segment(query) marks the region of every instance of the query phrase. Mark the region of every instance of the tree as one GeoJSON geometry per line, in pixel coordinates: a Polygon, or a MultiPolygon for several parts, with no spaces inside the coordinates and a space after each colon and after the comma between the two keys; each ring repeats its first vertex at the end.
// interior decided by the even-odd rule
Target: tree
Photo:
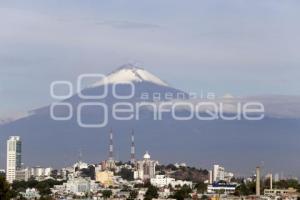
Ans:
{"type": "Polygon", "coordinates": [[[58,170],[56,169],[54,170],[52,170],[50,174],[51,177],[55,179],[57,179],[59,177],[58,174],[58,170]]]}
{"type": "Polygon", "coordinates": [[[129,199],[128,197],[129,200],[133,200],[137,198],[138,194],[139,193],[135,190],[132,190],[129,195],[129,199]]]}
{"type": "Polygon", "coordinates": [[[51,179],[49,179],[39,182],[34,179],[35,178],[31,178],[27,181],[15,181],[13,182],[12,187],[13,191],[18,193],[22,191],[24,192],[26,188],[36,188],[39,192],[41,196],[46,196],[50,194],[51,194],[51,192],[50,188],[53,188],[55,184],[56,185],[60,185],[64,182],[51,179]]]}
{"type": "Polygon", "coordinates": [[[172,170],[173,171],[177,170],[177,168],[174,164],[170,164],[166,166],[167,171],[168,170],[172,170]]]}
{"type": "Polygon", "coordinates": [[[125,180],[131,181],[134,180],[134,175],[132,171],[132,170],[126,168],[122,168],[118,174],[125,180]]]}
{"type": "Polygon", "coordinates": [[[46,196],[50,194],[51,194],[51,192],[49,184],[45,181],[41,182],[39,182],[36,186],[36,188],[39,192],[41,196],[46,196]]]}
{"type": "Polygon", "coordinates": [[[147,190],[145,194],[145,200],[152,200],[154,198],[158,198],[159,194],[158,196],[158,190],[155,186],[151,185],[149,185],[147,190]]]}
{"type": "Polygon", "coordinates": [[[88,168],[81,169],[80,172],[80,176],[84,177],[88,177],[92,179],[90,180],[95,180],[95,167],[91,165],[89,166],[88,167],[88,168]]]}
{"type": "Polygon", "coordinates": [[[144,187],[145,188],[149,188],[151,185],[152,187],[152,185],[149,179],[145,181],[144,182],[143,188],[144,187]]]}
{"type": "Polygon", "coordinates": [[[140,183],[136,184],[135,183],[134,188],[143,188],[144,186],[144,184],[140,183]]]}
{"type": "Polygon", "coordinates": [[[218,195],[225,194],[225,190],[223,189],[220,190],[219,189],[217,193],[220,194],[218,195]]]}
{"type": "Polygon", "coordinates": [[[10,190],[10,186],[8,182],[6,181],[5,177],[1,176],[0,177],[0,199],[3,200],[9,200],[11,198],[11,194],[12,194],[10,190]]]}
{"type": "Polygon", "coordinates": [[[247,184],[243,183],[238,186],[235,191],[234,195],[237,196],[246,196],[255,194],[256,190],[256,183],[254,182],[248,182],[247,184]]]}
{"type": "Polygon", "coordinates": [[[112,191],[110,190],[106,190],[102,191],[103,198],[106,199],[111,197],[112,195],[112,191]]]}
{"type": "Polygon", "coordinates": [[[298,181],[296,180],[290,179],[288,180],[281,180],[275,183],[275,187],[281,189],[287,189],[293,187],[291,188],[296,188],[300,187],[298,185],[298,181]]]}
{"type": "Polygon", "coordinates": [[[14,181],[11,186],[12,186],[12,189],[19,192],[23,191],[23,192],[25,191],[27,187],[27,183],[24,181],[14,181]]]}
{"type": "Polygon", "coordinates": [[[51,197],[47,196],[43,196],[38,200],[55,200],[51,197]]]}
{"type": "Polygon", "coordinates": [[[192,190],[189,186],[185,185],[181,188],[182,189],[177,190],[172,197],[173,198],[174,198],[178,200],[185,200],[183,199],[188,198],[191,196],[189,195],[192,191],[192,190]]]}
{"type": "Polygon", "coordinates": [[[196,188],[198,193],[202,193],[202,194],[206,192],[207,190],[207,184],[205,184],[204,182],[200,182],[195,185],[195,190],[196,188]]]}
{"type": "Polygon", "coordinates": [[[32,176],[27,182],[27,188],[35,188],[38,183],[37,179],[36,181],[32,176]]]}

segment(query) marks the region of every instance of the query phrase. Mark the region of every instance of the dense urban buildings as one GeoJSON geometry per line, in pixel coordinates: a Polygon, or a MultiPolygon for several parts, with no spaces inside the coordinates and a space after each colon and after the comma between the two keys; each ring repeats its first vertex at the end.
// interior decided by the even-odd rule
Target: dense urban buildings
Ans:
{"type": "Polygon", "coordinates": [[[212,175],[211,173],[210,175],[210,179],[211,177],[213,181],[211,182],[224,181],[230,182],[231,178],[235,177],[234,176],[234,174],[230,172],[225,171],[225,168],[219,165],[215,165],[217,164],[213,165],[212,175]]]}
{"type": "MultiPolygon", "coordinates": [[[[279,198],[292,199],[296,200],[299,195],[297,188],[299,185],[298,181],[288,180],[296,187],[279,187],[278,182],[282,180],[276,175],[276,180],[273,180],[273,173],[267,173],[263,178],[261,175],[261,168],[257,166],[255,175],[247,178],[236,178],[232,172],[228,172],[222,165],[214,164],[211,170],[201,170],[191,167],[184,163],[178,164],[161,165],[157,160],[152,159],[148,151],[143,156],[140,160],[135,157],[135,148],[133,131],[130,136],[131,140],[130,147],[129,161],[125,163],[115,160],[113,149],[113,134],[112,129],[109,134],[108,158],[95,164],[89,164],[81,160],[82,158],[72,165],[58,170],[48,167],[35,166],[33,167],[23,167],[21,163],[22,151],[22,143],[19,136],[11,136],[7,141],[7,170],[6,174],[7,180],[11,183],[16,183],[29,184],[26,188],[20,188],[18,195],[29,200],[34,199],[38,199],[45,195],[57,199],[76,199],[88,197],[95,199],[106,199],[109,197],[120,199],[130,199],[145,200],[151,189],[155,194],[152,199],[189,199],[193,198],[206,199],[242,199],[246,196],[252,199],[274,199],[279,198]],[[33,185],[40,183],[53,184],[45,193],[45,188],[41,188],[33,185]],[[269,184],[260,185],[262,181],[269,181],[269,184]],[[256,191],[252,192],[253,187],[256,191]]],[[[288,183],[284,181],[280,184],[288,183]]]]}

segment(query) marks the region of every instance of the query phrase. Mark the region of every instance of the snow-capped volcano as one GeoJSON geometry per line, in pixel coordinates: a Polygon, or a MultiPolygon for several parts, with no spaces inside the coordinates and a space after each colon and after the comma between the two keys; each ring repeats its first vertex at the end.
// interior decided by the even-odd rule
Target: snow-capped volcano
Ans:
{"type": "MultiPolygon", "coordinates": [[[[188,159],[194,160],[195,164],[202,163],[204,159],[213,164],[217,154],[224,158],[229,154],[241,161],[241,167],[246,169],[258,160],[256,156],[264,152],[264,157],[270,165],[277,164],[279,159],[270,160],[275,153],[279,155],[287,155],[284,159],[293,166],[300,166],[299,158],[300,120],[296,116],[300,116],[299,97],[268,97],[239,98],[229,95],[211,102],[218,104],[226,101],[225,109],[234,115],[233,111],[237,103],[252,102],[262,102],[266,109],[266,118],[258,121],[246,120],[216,120],[210,121],[200,120],[195,117],[190,120],[175,120],[173,114],[180,118],[189,116],[188,109],[176,108],[175,112],[163,112],[169,109],[164,106],[161,120],[154,119],[159,113],[147,106],[152,102],[158,106],[168,101],[166,105],[173,100],[179,103],[184,102],[195,105],[204,99],[182,99],[180,94],[177,99],[177,94],[185,93],[178,89],[168,86],[160,79],[143,69],[130,65],[126,65],[108,74],[108,83],[124,83],[133,82],[135,87],[133,97],[129,99],[124,99],[115,98],[112,92],[113,85],[109,84],[107,88],[107,95],[103,98],[82,98],[77,94],[68,99],[64,100],[62,105],[68,104],[71,106],[60,106],[55,109],[55,115],[61,117],[72,116],[65,120],[56,120],[52,118],[50,106],[46,106],[37,110],[31,111],[31,115],[4,125],[0,125],[0,141],[4,141],[12,134],[16,132],[27,144],[23,155],[31,155],[26,159],[26,163],[32,163],[62,167],[76,159],[73,154],[80,148],[84,149],[87,160],[98,162],[106,159],[108,132],[111,127],[116,135],[116,142],[119,155],[122,160],[129,159],[130,155],[129,141],[132,128],[137,134],[137,143],[141,152],[150,148],[158,158],[167,162],[176,162],[188,159]],[[120,117],[134,116],[131,120],[119,120],[113,115],[114,105],[124,101],[134,106],[133,113],[126,107],[117,108],[128,110],[123,113],[114,113],[120,117]],[[86,124],[97,124],[107,121],[107,126],[103,128],[84,128],[79,126],[79,120],[86,124]],[[107,105],[107,113],[100,105],[107,105]],[[51,142],[55,140],[55,148],[51,142]],[[212,144],[218,147],[212,149],[212,144]],[[174,98],[170,101],[170,95],[174,98]]],[[[104,93],[104,83],[98,82],[98,86],[83,89],[82,94],[91,97],[104,93]]],[[[122,84],[115,89],[117,94],[127,96],[132,92],[130,87],[122,84]]],[[[5,152],[4,145],[0,145],[0,151],[5,152]]]]}
{"type": "Polygon", "coordinates": [[[106,78],[99,81],[94,84],[93,83],[93,87],[100,86],[104,84],[112,84],[133,83],[144,82],[144,81],[152,83],[163,86],[168,86],[168,84],[156,76],[142,68],[132,64],[126,64],[109,74],[108,74],[106,78]]]}
{"type": "MultiPolygon", "coordinates": [[[[122,100],[119,96],[125,96],[125,101],[136,102],[149,102],[170,101],[170,98],[175,100],[179,98],[184,98],[188,99],[188,94],[180,89],[173,88],[156,76],[144,69],[135,65],[130,64],[126,64],[118,68],[107,75],[103,78],[91,85],[81,90],[81,95],[77,93],[71,97],[62,101],[72,104],[72,106],[76,108],[80,104],[87,101],[93,101],[104,102],[108,105],[112,105],[117,102],[121,102],[122,100]],[[104,98],[97,98],[101,94],[105,94],[104,98]],[[132,83],[133,87],[127,85],[125,84],[132,83]],[[118,86],[114,88],[113,84],[118,84],[118,86]],[[81,98],[83,94],[86,98],[81,98]],[[115,95],[118,94],[118,97],[115,95]],[[130,98],[126,97],[130,96],[130,98]]],[[[36,114],[47,113],[49,112],[49,105],[41,108],[31,111],[36,114]]]]}

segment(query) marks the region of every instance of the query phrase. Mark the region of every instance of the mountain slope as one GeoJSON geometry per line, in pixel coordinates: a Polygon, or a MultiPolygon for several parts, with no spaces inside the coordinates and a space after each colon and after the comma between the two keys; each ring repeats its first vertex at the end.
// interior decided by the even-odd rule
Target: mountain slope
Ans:
{"type": "MultiPolygon", "coordinates": [[[[146,109],[141,110],[139,120],[120,121],[108,116],[108,124],[102,128],[83,128],[78,125],[75,111],[73,117],[66,121],[56,121],[50,118],[50,106],[46,107],[34,111],[32,115],[13,122],[0,127],[1,152],[5,152],[5,141],[9,135],[21,135],[23,142],[23,162],[27,165],[40,165],[58,167],[66,166],[78,159],[77,153],[81,150],[86,161],[97,162],[107,158],[108,152],[108,132],[111,127],[115,134],[115,158],[123,160],[128,160],[130,156],[130,135],[131,129],[135,129],[138,158],[142,156],[145,150],[149,150],[153,158],[165,163],[172,162],[184,162],[206,168],[215,163],[222,163],[231,171],[248,172],[263,161],[276,172],[288,170],[295,175],[300,174],[299,168],[300,162],[298,158],[300,134],[300,120],[296,118],[273,117],[271,115],[260,121],[224,121],[220,120],[208,121],[201,121],[194,119],[187,121],[175,121],[169,113],[165,113],[162,120],[153,120],[153,113],[146,109]]],[[[130,89],[125,83],[132,82],[135,87],[135,94],[129,101],[133,103],[144,101],[156,102],[155,95],[159,94],[164,97],[159,101],[164,101],[167,93],[172,94],[176,97],[178,93],[188,95],[182,91],[169,86],[159,79],[140,73],[140,69],[124,67],[108,75],[110,82],[106,83],[109,91],[107,96],[100,100],[92,100],[93,101],[106,103],[110,109],[115,102],[125,101],[115,98],[112,94],[112,83],[121,83],[119,90],[125,94],[130,93],[130,89]],[[144,100],[142,93],[148,93],[151,98],[144,100]],[[123,72],[131,74],[122,76],[123,72]]],[[[86,95],[95,95],[102,91],[104,87],[102,80],[81,91],[86,95]]],[[[84,113],[85,120],[89,122],[95,122],[95,119],[101,119],[102,112],[92,108],[84,113]]],[[[71,104],[75,108],[82,102],[91,102],[92,99],[83,99],[77,94],[63,101],[71,104]]],[[[4,167],[5,153],[1,153],[1,166],[4,167]]],[[[62,109],[58,111],[63,115],[67,112],[62,109]]],[[[181,110],[181,114],[186,114],[186,110],[181,110]]]]}

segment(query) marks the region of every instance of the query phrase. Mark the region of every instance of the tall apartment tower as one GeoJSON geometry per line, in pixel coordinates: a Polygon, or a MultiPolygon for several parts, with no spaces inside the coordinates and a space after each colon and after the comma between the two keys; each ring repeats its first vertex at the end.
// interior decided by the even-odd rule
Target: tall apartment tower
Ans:
{"type": "Polygon", "coordinates": [[[212,170],[213,182],[215,182],[225,180],[225,171],[224,167],[223,167],[219,165],[213,165],[213,172],[212,170]]]}
{"type": "Polygon", "coordinates": [[[11,136],[7,141],[7,163],[6,178],[9,183],[12,183],[15,179],[16,181],[16,176],[17,170],[20,170],[21,168],[21,159],[22,147],[22,143],[19,136],[11,136]]]}
{"type": "Polygon", "coordinates": [[[256,196],[260,196],[260,167],[256,167],[256,196]]]}
{"type": "Polygon", "coordinates": [[[135,162],[135,145],[134,136],[134,132],[132,129],[131,138],[131,159],[130,160],[131,164],[134,164],[135,162]]]}

